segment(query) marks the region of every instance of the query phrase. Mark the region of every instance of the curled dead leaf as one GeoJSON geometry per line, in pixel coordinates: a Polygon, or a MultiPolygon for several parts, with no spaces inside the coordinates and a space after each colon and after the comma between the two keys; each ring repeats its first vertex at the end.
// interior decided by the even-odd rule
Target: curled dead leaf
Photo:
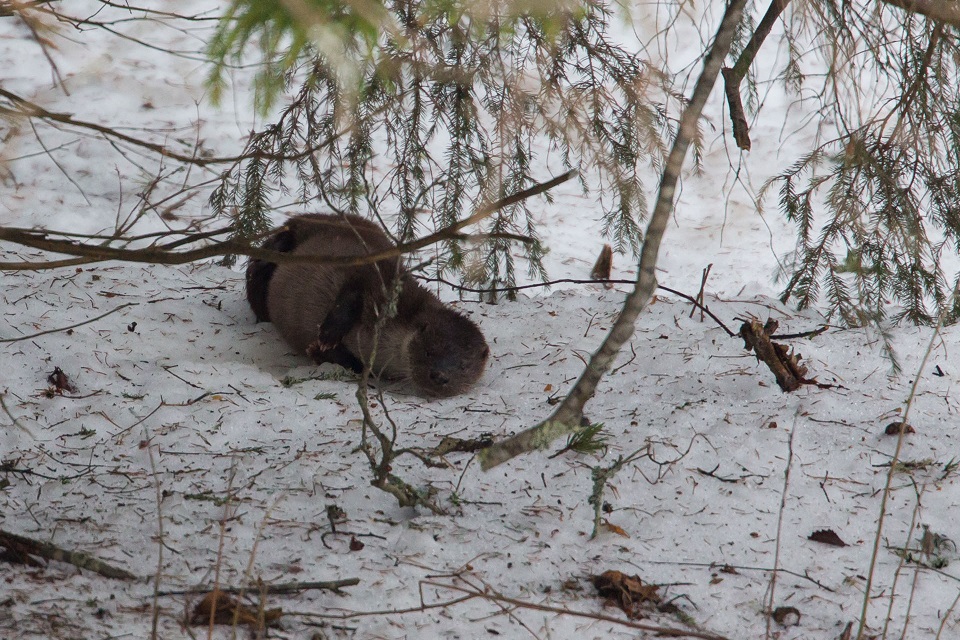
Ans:
{"type": "Polygon", "coordinates": [[[910,425],[901,421],[896,421],[887,425],[884,431],[884,435],[898,435],[902,432],[908,434],[915,433],[915,429],[910,425]]]}
{"type": "Polygon", "coordinates": [[[778,607],[773,611],[772,616],[777,623],[784,627],[795,626],[799,625],[801,615],[798,609],[794,607],[778,607]]]}
{"type": "Polygon", "coordinates": [[[662,602],[656,585],[644,584],[639,576],[631,576],[615,570],[608,570],[599,575],[593,577],[593,582],[600,596],[617,605],[631,618],[638,616],[637,608],[642,604],[649,603],[656,605],[662,602]]]}
{"type": "Polygon", "coordinates": [[[57,393],[62,394],[65,392],[76,393],[77,389],[72,383],[66,374],[60,367],[55,367],[54,371],[49,374],[47,380],[53,386],[53,390],[57,393]]]}
{"type": "Polygon", "coordinates": [[[626,538],[630,537],[628,533],[622,528],[609,522],[610,521],[604,521],[602,525],[606,530],[626,538]]]}

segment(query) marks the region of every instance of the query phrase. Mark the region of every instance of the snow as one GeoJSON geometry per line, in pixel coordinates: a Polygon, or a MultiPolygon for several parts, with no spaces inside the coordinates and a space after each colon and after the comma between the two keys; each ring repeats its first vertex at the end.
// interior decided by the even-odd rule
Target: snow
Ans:
{"type": "MultiPolygon", "coordinates": [[[[91,554],[143,577],[135,581],[114,580],[56,561],[39,568],[7,564],[0,587],[0,636],[14,638],[151,637],[154,592],[227,585],[237,586],[359,578],[340,594],[315,590],[267,597],[266,605],[285,611],[271,637],[448,638],[639,637],[622,611],[598,598],[589,577],[612,568],[655,584],[701,632],[736,638],[774,638],[835,638],[860,616],[889,465],[898,441],[883,430],[901,416],[915,377],[920,379],[899,458],[912,468],[894,473],[876,559],[868,629],[919,638],[958,634],[956,548],[946,541],[925,561],[954,560],[939,570],[901,562],[897,548],[917,548],[923,529],[960,540],[952,513],[960,498],[952,463],[958,450],[953,382],[956,329],[891,328],[903,374],[894,377],[874,335],[835,328],[813,339],[791,341],[814,377],[831,388],[808,386],[786,395],[741,342],[670,294],[661,294],[640,317],[635,335],[587,407],[588,418],[607,426],[607,455],[531,453],[485,473],[468,453],[448,454],[443,467],[427,467],[409,454],[396,459],[392,472],[419,489],[430,490],[447,515],[398,506],[395,498],[370,486],[371,472],[361,451],[354,379],[331,366],[316,367],[289,352],[270,324],[256,324],[244,298],[242,272],[208,264],[169,267],[108,263],[43,272],[2,272],[0,340],[72,326],[130,303],[98,321],[0,345],[0,389],[8,412],[0,416],[5,486],[0,491],[0,529],[91,554]],[[649,454],[619,471],[604,492],[606,528],[592,541],[591,470],[648,447],[649,454]],[[774,605],[799,609],[799,626],[781,627],[763,614],[772,587],[774,605]],[[399,613],[463,597],[458,588],[524,601],[529,608],[485,598],[399,613]],[[66,372],[76,391],[47,393],[54,366],[66,372]],[[807,539],[824,528],[834,531],[848,546],[834,548],[807,539]],[[329,504],[347,514],[330,535],[329,504]],[[568,609],[595,617],[576,617],[543,607],[568,609]]],[[[488,371],[473,391],[458,397],[427,402],[402,384],[384,385],[373,415],[398,426],[398,447],[435,448],[443,436],[501,438],[547,418],[605,335],[627,290],[588,285],[564,288],[495,305],[460,300],[454,304],[478,322],[493,350],[488,371]]],[[[238,153],[256,120],[248,108],[249,69],[236,71],[237,97],[218,109],[203,101],[204,66],[92,30],[60,40],[54,55],[71,95],[50,86],[50,70],[22,24],[0,21],[0,56],[9,63],[3,87],[77,119],[130,126],[133,135],[184,149],[197,138],[218,156],[238,153]]],[[[715,127],[701,175],[687,175],[661,259],[660,282],[693,294],[710,263],[707,303],[734,331],[747,315],[779,320],[781,334],[812,330],[824,322],[814,311],[799,313],[777,302],[772,276],[792,237],[776,214],[757,217],[750,191],[805,142],[796,136],[783,143],[775,111],[755,129],[755,150],[745,159],[748,189],[734,180],[717,100],[711,104],[715,127]]],[[[127,150],[136,165],[106,144],[72,130],[37,127],[60,166],[52,163],[23,122],[3,152],[12,178],[5,181],[0,223],[89,233],[109,229],[139,207],[137,194],[159,169],[150,153],[127,150]]],[[[538,199],[552,277],[586,277],[601,243],[598,204],[567,184],[552,206],[538,199]]],[[[182,622],[201,594],[159,596],[158,638],[207,634],[182,622]]],[[[123,32],[180,49],[200,48],[208,22],[179,31],[131,21],[123,32]]],[[[163,165],[172,174],[150,198],[208,180],[214,172],[163,165]]],[[[205,217],[202,192],[175,209],[182,221],[205,217]]],[[[680,614],[649,611],[642,624],[684,627],[680,614]]],[[[39,259],[37,252],[0,244],[0,260],[39,259]]],[[[632,277],[630,259],[618,255],[613,277],[632,277]]],[[[161,228],[150,215],[137,228],[161,228]]],[[[225,624],[212,637],[230,637],[225,624]]]]}

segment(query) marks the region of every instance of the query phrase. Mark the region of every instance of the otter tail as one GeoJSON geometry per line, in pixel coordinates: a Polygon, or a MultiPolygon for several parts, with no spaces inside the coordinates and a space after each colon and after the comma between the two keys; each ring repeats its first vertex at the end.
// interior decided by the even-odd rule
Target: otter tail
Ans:
{"type": "MultiPolygon", "coordinates": [[[[270,321],[267,299],[269,284],[277,265],[271,262],[257,259],[251,259],[248,264],[246,272],[246,281],[247,299],[259,322],[265,322],[270,321]]],[[[296,246],[295,233],[287,228],[269,237],[260,248],[285,253],[291,252],[296,246]]]]}

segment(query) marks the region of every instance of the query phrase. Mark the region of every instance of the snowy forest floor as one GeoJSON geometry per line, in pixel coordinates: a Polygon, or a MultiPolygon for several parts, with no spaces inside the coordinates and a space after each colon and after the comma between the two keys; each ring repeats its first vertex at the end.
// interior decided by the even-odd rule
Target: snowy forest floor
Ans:
{"type": "MultiPolygon", "coordinates": [[[[263,596],[263,608],[280,610],[271,638],[585,638],[636,637],[643,624],[735,638],[838,638],[861,615],[868,578],[873,580],[867,620],[871,634],[954,638],[958,634],[957,485],[957,328],[892,327],[890,336],[904,373],[894,376],[875,335],[832,327],[814,338],[790,341],[818,382],[786,395],[742,342],[671,294],[662,293],[639,319],[636,334],[586,409],[591,421],[605,424],[605,455],[535,453],[484,473],[469,452],[432,456],[434,467],[409,454],[398,459],[392,473],[431,496],[447,513],[399,507],[393,497],[370,486],[371,472],[361,451],[355,379],[331,366],[316,367],[289,350],[269,324],[256,324],[244,297],[242,272],[207,263],[173,267],[107,264],[80,268],[0,273],[0,388],[5,408],[0,417],[0,530],[86,553],[138,576],[120,581],[58,561],[36,566],[5,564],[0,589],[0,638],[148,638],[207,637],[207,628],[184,623],[212,584],[249,588],[256,611],[259,585],[358,579],[338,592],[310,588],[263,596]],[[655,585],[660,605],[640,601],[635,619],[598,594],[591,578],[611,569],[655,585]],[[635,453],[638,457],[611,479],[604,493],[602,533],[591,540],[593,472],[635,453]],[[918,387],[896,466],[890,467],[899,439],[884,432],[901,417],[915,379],[918,387]],[[72,388],[57,388],[48,376],[60,369],[72,388]],[[770,602],[788,615],[775,621],[763,613],[770,602]],[[888,478],[891,484],[882,529],[878,523],[888,478]]],[[[400,383],[376,388],[375,418],[398,426],[398,445],[429,456],[444,438],[499,438],[538,423],[570,387],[618,311],[625,291],[587,284],[491,305],[463,299],[452,303],[479,323],[493,351],[487,372],[475,388],[461,397],[426,402],[400,383]]],[[[193,131],[220,154],[237,153],[255,119],[244,106],[216,109],[202,102],[203,65],[93,31],[75,36],[55,54],[72,95],[49,88],[49,70],[27,30],[0,22],[0,56],[10,62],[31,55],[31,64],[9,69],[3,87],[87,120],[142,127],[171,144],[193,131]]],[[[661,263],[661,282],[695,295],[703,268],[712,263],[706,303],[735,332],[746,317],[779,320],[781,334],[815,330],[825,322],[815,311],[799,313],[775,301],[772,273],[791,236],[782,222],[761,220],[730,179],[726,148],[718,136],[704,162],[722,171],[687,177],[661,263]]],[[[73,131],[40,131],[56,164],[27,129],[9,142],[1,223],[88,232],[110,227],[142,176],[103,142],[73,131]]],[[[591,197],[562,189],[553,205],[540,202],[551,277],[585,277],[602,241],[591,197]]],[[[190,32],[141,29],[167,46],[199,49],[209,24],[190,32]]],[[[784,165],[777,126],[769,125],[770,148],[752,151],[755,164],[784,165]]],[[[0,260],[38,260],[37,253],[0,244],[0,260]]],[[[613,277],[632,277],[629,259],[618,257],[613,277]]],[[[230,625],[218,625],[212,637],[230,637],[230,625]]],[[[199,194],[182,206],[202,209],[199,194]]],[[[642,590],[621,593],[642,601],[642,590]]]]}

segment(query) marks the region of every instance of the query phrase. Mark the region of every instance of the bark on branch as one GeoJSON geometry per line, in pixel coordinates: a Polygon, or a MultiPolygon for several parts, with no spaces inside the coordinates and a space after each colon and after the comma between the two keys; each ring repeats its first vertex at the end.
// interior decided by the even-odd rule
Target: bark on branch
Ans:
{"type": "Polygon", "coordinates": [[[728,102],[734,138],[738,147],[743,150],[750,150],[751,144],[749,133],[749,129],[740,94],[740,85],[762,45],[776,21],[791,0],[773,0],[751,38],[733,68],[726,68],[722,70],[725,92],[728,102]]]}
{"type": "Polygon", "coordinates": [[[136,579],[135,575],[123,569],[116,567],[85,553],[63,549],[51,543],[39,541],[5,531],[0,530],[0,547],[5,547],[9,553],[22,562],[29,563],[30,556],[37,556],[71,564],[81,569],[89,570],[109,578],[129,580],[136,579]]]}
{"type": "Polygon", "coordinates": [[[744,347],[749,351],[753,351],[758,359],[768,366],[775,376],[778,386],[785,392],[791,392],[797,390],[802,384],[814,382],[806,379],[807,368],[800,364],[800,355],[792,352],[786,345],[772,341],[771,336],[777,331],[778,323],[771,319],[762,325],[758,320],[750,320],[742,324],[739,335],[744,339],[744,347]]]}
{"type": "Polygon", "coordinates": [[[581,429],[584,405],[594,394],[599,381],[609,370],[622,345],[633,335],[636,318],[648,303],[657,285],[655,271],[659,249],[672,210],[676,188],[689,145],[696,134],[698,121],[711,91],[716,82],[723,61],[729,51],[736,28],[740,21],[746,0],[730,0],[714,41],[705,57],[703,69],[686,108],[681,115],[678,132],[664,167],[657,199],[643,243],[637,279],[634,289],[626,298],[622,311],[599,349],[591,358],[583,374],[552,416],[539,424],[481,452],[478,456],[484,469],[489,469],[523,453],[547,447],[553,440],[581,429]]]}

